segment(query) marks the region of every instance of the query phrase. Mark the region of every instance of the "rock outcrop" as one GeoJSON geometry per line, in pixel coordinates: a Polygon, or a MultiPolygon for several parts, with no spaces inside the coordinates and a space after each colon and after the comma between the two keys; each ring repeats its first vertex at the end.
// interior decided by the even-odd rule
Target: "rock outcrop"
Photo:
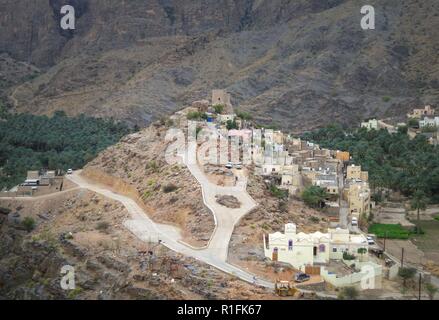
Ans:
{"type": "Polygon", "coordinates": [[[23,61],[42,73],[33,73],[7,85],[2,92],[16,111],[49,114],[60,108],[70,114],[86,113],[92,115],[122,119],[138,125],[145,125],[197,100],[207,98],[212,88],[226,88],[232,95],[234,104],[251,113],[261,122],[272,122],[301,132],[333,121],[353,125],[368,116],[402,115],[409,109],[424,103],[436,104],[438,100],[439,76],[437,57],[439,17],[439,3],[434,0],[392,0],[373,3],[376,10],[376,30],[363,31],[360,27],[360,7],[365,4],[355,0],[298,0],[294,1],[272,0],[229,0],[215,1],[167,0],[111,2],[106,0],[38,0],[30,2],[23,0],[4,0],[2,6],[0,52],[6,53],[16,62],[18,70],[23,61]],[[76,9],[77,29],[71,33],[59,28],[59,9],[62,4],[72,4],[76,9]]]}

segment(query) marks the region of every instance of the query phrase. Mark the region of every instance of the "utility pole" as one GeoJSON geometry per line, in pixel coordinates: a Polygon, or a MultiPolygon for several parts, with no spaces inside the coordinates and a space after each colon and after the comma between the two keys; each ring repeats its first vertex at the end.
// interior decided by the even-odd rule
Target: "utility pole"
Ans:
{"type": "Polygon", "coordinates": [[[418,300],[421,300],[421,295],[422,279],[422,275],[423,274],[419,273],[419,293],[418,300]]]}
{"type": "Polygon", "coordinates": [[[404,262],[404,248],[402,248],[401,263],[401,268],[403,268],[404,262]]]}
{"type": "Polygon", "coordinates": [[[386,238],[387,240],[388,231],[386,231],[385,234],[384,239],[383,250],[385,253],[386,247],[386,238]]]}

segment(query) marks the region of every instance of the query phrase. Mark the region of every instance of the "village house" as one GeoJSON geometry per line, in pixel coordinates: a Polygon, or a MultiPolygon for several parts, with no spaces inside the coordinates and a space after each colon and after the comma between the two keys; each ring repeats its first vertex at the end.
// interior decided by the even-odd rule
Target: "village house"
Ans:
{"type": "Polygon", "coordinates": [[[278,261],[291,264],[294,268],[304,271],[306,266],[310,266],[329,263],[330,259],[335,259],[339,260],[343,258],[343,253],[346,252],[353,254],[358,254],[358,249],[363,248],[368,250],[368,242],[364,235],[360,234],[358,235],[350,234],[349,230],[337,228],[333,229],[329,228],[327,233],[316,232],[308,234],[301,232],[297,233],[296,226],[293,222],[286,224],[284,233],[278,232],[271,234],[265,234],[263,239],[265,256],[273,261],[278,261]]]}
{"type": "Polygon", "coordinates": [[[350,159],[350,154],[349,152],[345,152],[337,150],[335,153],[335,158],[340,161],[343,162],[348,162],[350,159]]]}
{"type": "Polygon", "coordinates": [[[378,121],[377,119],[371,119],[366,122],[362,122],[361,124],[361,128],[366,128],[368,131],[373,130],[379,130],[379,126],[378,121]]]}
{"type": "Polygon", "coordinates": [[[366,122],[362,122],[361,124],[361,128],[365,128],[369,131],[372,130],[376,130],[385,129],[390,133],[392,134],[397,132],[397,128],[395,126],[388,124],[381,120],[373,119],[371,119],[366,122]]]}
{"type": "Polygon", "coordinates": [[[371,194],[369,186],[367,182],[353,180],[346,185],[344,192],[344,197],[347,201],[349,205],[350,214],[358,219],[363,215],[366,217],[368,217],[370,213],[371,201],[371,194]]]}
{"type": "Polygon", "coordinates": [[[361,166],[357,166],[353,164],[352,165],[347,167],[347,177],[345,177],[349,180],[359,180],[367,182],[368,180],[368,172],[366,171],[362,171],[362,170],[361,166]]]}
{"type": "Polygon", "coordinates": [[[323,280],[335,287],[354,286],[361,290],[381,288],[382,266],[370,261],[367,254],[368,250],[368,243],[366,237],[361,234],[350,234],[348,229],[337,228],[333,229],[329,228],[327,233],[316,232],[308,234],[301,232],[297,234],[297,226],[293,223],[289,223],[285,225],[284,233],[278,232],[271,234],[264,234],[263,238],[264,252],[265,256],[273,261],[277,261],[290,264],[296,269],[306,273],[310,273],[321,276],[323,280]],[[334,270],[333,265],[339,265],[339,270],[334,270]],[[348,259],[345,255],[346,254],[353,258],[348,259]]]}
{"type": "Polygon", "coordinates": [[[419,121],[419,127],[422,128],[431,127],[435,127],[439,129],[439,115],[438,117],[430,118],[426,117],[422,120],[419,121]]]}
{"type": "Polygon", "coordinates": [[[435,110],[436,109],[432,108],[429,104],[422,109],[413,109],[412,113],[407,114],[408,119],[409,118],[412,118],[419,119],[426,116],[429,117],[434,116],[435,114],[435,110]]]}
{"type": "Polygon", "coordinates": [[[18,186],[17,191],[18,194],[23,194],[29,195],[42,194],[57,190],[59,190],[62,186],[62,182],[63,178],[61,176],[57,176],[55,171],[42,170],[38,171],[33,170],[27,172],[27,176],[25,180],[22,184],[18,186]]]}

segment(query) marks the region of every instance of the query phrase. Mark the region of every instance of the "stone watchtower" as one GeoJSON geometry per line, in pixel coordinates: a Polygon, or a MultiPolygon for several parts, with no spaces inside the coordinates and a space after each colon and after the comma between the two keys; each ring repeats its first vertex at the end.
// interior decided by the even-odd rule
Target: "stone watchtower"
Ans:
{"type": "Polygon", "coordinates": [[[229,94],[224,90],[212,90],[212,106],[220,104],[225,106],[224,107],[223,113],[226,114],[232,114],[234,113],[232,104],[231,103],[231,95],[229,94]]]}

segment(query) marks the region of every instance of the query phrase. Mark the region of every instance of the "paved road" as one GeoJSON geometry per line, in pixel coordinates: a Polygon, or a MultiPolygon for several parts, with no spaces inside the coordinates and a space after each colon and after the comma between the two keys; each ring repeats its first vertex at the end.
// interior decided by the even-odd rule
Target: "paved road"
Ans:
{"type": "MultiPolygon", "coordinates": [[[[140,239],[144,241],[156,241],[161,240],[163,245],[172,250],[191,257],[208,264],[226,273],[236,276],[245,281],[268,288],[273,289],[274,287],[273,283],[259,279],[254,282],[254,275],[243,270],[226,262],[228,245],[235,222],[239,220],[241,212],[235,212],[227,214],[227,210],[219,210],[219,214],[215,211],[217,218],[217,228],[208,247],[204,249],[195,249],[188,246],[179,241],[181,237],[179,229],[172,226],[157,223],[153,222],[139,205],[132,199],[122,195],[113,192],[103,187],[85,180],[78,171],[67,178],[82,188],[87,189],[119,202],[123,204],[131,215],[130,219],[124,222],[125,226],[140,239]]],[[[215,210],[217,205],[213,205],[211,197],[216,192],[229,192],[232,190],[220,188],[213,190],[209,187],[204,191],[208,204],[213,206],[215,210]]],[[[250,197],[235,193],[234,195],[243,202],[245,207],[254,205],[250,197]]],[[[238,191],[239,188],[233,187],[232,191],[238,191]]],[[[199,177],[204,183],[203,179],[205,175],[199,177]]]]}
{"type": "Polygon", "coordinates": [[[227,261],[229,243],[235,226],[242,217],[258,205],[249,195],[246,190],[246,181],[242,179],[233,187],[226,187],[218,186],[210,182],[202,171],[197,163],[196,154],[196,142],[189,143],[187,157],[184,157],[187,166],[191,173],[196,179],[202,187],[203,200],[205,204],[215,216],[216,227],[209,244],[208,248],[212,253],[223,261],[227,261]],[[231,195],[237,198],[241,204],[240,208],[232,209],[222,206],[216,202],[216,195],[231,195]]]}

